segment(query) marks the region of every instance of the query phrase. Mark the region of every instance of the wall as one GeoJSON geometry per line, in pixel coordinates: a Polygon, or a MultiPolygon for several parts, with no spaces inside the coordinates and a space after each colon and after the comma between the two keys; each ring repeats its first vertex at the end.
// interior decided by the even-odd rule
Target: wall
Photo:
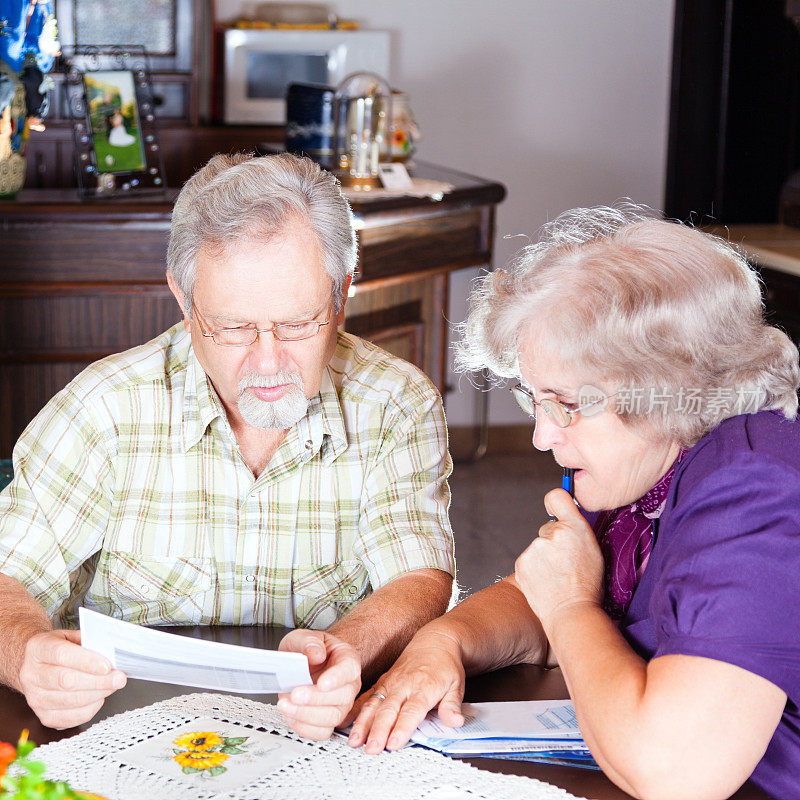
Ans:
{"type": "MultiPolygon", "coordinates": [[[[513,234],[533,236],[543,223],[569,207],[612,202],[623,196],[658,207],[663,203],[669,83],[674,0],[401,0],[332,0],[327,5],[340,16],[359,19],[365,27],[391,30],[393,48],[391,82],[410,94],[415,116],[423,133],[419,157],[503,182],[509,195],[498,211],[496,265],[502,265],[526,240],[513,234]]],[[[452,378],[458,389],[446,398],[449,423],[469,424],[474,416],[477,396],[466,379],[452,378]]],[[[463,320],[470,281],[477,271],[468,269],[451,278],[450,320],[463,320]]],[[[490,419],[493,424],[518,423],[523,420],[508,392],[496,391],[491,394],[490,419]]],[[[217,0],[217,18],[227,19],[253,3],[234,0],[217,0]]]]}

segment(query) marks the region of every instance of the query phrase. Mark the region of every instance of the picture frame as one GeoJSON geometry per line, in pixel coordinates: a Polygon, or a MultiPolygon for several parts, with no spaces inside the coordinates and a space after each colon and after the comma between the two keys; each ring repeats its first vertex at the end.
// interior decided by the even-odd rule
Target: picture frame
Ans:
{"type": "Polygon", "coordinates": [[[162,154],[158,136],[146,53],[143,48],[134,46],[102,48],[76,46],[67,56],[69,66],[64,84],[65,104],[72,120],[76,170],[80,195],[84,197],[163,193],[166,186],[162,154]]]}

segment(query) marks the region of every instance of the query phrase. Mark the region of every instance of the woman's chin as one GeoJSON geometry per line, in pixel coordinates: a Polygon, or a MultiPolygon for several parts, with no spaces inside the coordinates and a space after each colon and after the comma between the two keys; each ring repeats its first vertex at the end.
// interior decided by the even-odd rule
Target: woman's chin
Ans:
{"type": "Polygon", "coordinates": [[[575,499],[581,510],[588,512],[594,512],[602,510],[594,504],[590,498],[585,500],[581,498],[581,496],[577,491],[575,494],[575,499]]]}
{"type": "Polygon", "coordinates": [[[583,470],[577,470],[575,474],[575,492],[574,496],[576,501],[582,510],[588,512],[597,512],[609,509],[607,502],[603,502],[603,498],[598,496],[597,492],[593,492],[591,485],[587,486],[588,477],[583,470]]]}

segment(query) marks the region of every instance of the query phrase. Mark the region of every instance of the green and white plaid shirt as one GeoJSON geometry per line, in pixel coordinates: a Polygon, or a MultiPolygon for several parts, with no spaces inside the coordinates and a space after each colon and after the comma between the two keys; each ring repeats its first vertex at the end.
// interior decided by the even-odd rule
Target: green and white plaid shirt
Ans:
{"type": "Polygon", "coordinates": [[[430,567],[454,574],[453,540],[448,518],[450,460],[441,398],[431,383],[418,369],[355,337],[343,332],[307,415],[291,429],[263,473],[256,479],[242,457],[222,407],[195,355],[189,337],[180,324],[149,343],[93,364],[53,398],[27,428],[14,449],[14,480],[0,495],[0,571],[24,584],[58,626],[74,627],[78,605],[141,624],[272,624],[326,628],[372,590],[408,571],[430,567]]]}

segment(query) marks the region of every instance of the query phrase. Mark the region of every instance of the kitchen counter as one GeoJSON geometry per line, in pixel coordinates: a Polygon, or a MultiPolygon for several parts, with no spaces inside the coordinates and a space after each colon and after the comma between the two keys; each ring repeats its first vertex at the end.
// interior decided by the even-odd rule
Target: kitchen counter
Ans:
{"type": "Polygon", "coordinates": [[[750,263],[757,268],[762,278],[764,300],[768,320],[787,332],[795,343],[800,342],[800,229],[780,224],[744,224],[729,226],[718,226],[707,230],[739,246],[750,263]]]}
{"type": "Polygon", "coordinates": [[[740,246],[751,263],[800,277],[800,229],[780,224],[754,224],[709,228],[710,232],[727,239],[734,244],[740,246]]]}

